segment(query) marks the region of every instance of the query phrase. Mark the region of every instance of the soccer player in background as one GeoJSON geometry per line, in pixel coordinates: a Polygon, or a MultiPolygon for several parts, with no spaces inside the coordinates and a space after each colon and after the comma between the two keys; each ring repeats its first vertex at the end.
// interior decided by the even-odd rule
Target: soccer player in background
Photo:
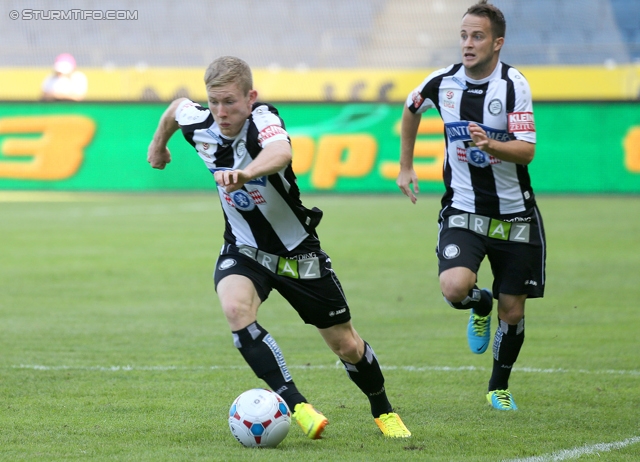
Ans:
{"type": "Polygon", "coordinates": [[[493,342],[493,366],[486,397],[493,407],[500,410],[516,410],[517,406],[509,389],[510,373],[522,347],[525,335],[524,311],[527,298],[542,297],[544,293],[546,249],[544,227],[531,184],[527,166],[534,158],[536,137],[530,88],[524,76],[516,69],[500,61],[499,56],[505,39],[506,21],[501,11],[484,0],[468,8],[462,19],[460,31],[462,62],[433,72],[408,96],[402,115],[400,172],[397,179],[398,188],[415,203],[419,189],[417,176],[413,167],[414,147],[422,113],[431,108],[437,109],[445,125],[445,155],[443,174],[446,189],[441,201],[437,248],[440,287],[445,299],[454,309],[471,310],[467,328],[468,345],[473,353],[484,354],[490,342],[493,298],[497,299],[498,323],[493,342]],[[491,290],[477,288],[477,273],[485,256],[489,261],[494,278],[491,290]]]}
{"type": "Polygon", "coordinates": [[[216,59],[205,72],[208,108],[184,98],[173,101],[162,115],[148,150],[148,161],[153,168],[162,169],[172,160],[166,143],[179,128],[215,178],[225,221],[224,240],[215,268],[214,281],[223,312],[231,329],[234,344],[257,376],[282,397],[293,411],[293,417],[309,438],[319,439],[329,420],[315,409],[296,387],[278,345],[265,328],[257,322],[257,310],[275,288],[293,307],[305,323],[314,325],[332,351],[340,358],[349,377],[368,398],[375,421],[385,437],[410,437],[410,433],[388,400],[384,385],[384,378],[374,351],[357,333],[351,323],[350,309],[329,257],[322,249],[316,230],[322,216],[322,210],[303,207],[291,163],[292,158],[291,143],[283,121],[274,107],[257,101],[257,92],[253,88],[251,68],[241,59],[226,56],[216,59]]]}

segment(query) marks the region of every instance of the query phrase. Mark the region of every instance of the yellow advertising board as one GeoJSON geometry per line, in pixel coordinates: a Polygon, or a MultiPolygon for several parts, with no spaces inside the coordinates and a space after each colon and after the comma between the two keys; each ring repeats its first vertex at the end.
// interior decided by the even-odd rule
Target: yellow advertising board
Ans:
{"type": "MultiPolygon", "coordinates": [[[[263,100],[284,102],[295,101],[305,102],[402,101],[433,69],[401,70],[363,69],[333,70],[254,69],[254,84],[263,100]]],[[[539,101],[604,100],[635,100],[640,98],[640,64],[610,67],[600,66],[531,67],[523,66],[519,68],[530,82],[534,99],[539,101]]],[[[132,68],[113,69],[88,68],[81,70],[87,75],[89,87],[86,99],[92,101],[168,101],[180,96],[186,96],[199,101],[206,101],[206,95],[203,80],[204,68],[132,68]]],[[[51,70],[45,68],[0,68],[0,101],[30,101],[39,99],[41,84],[51,70]]]]}

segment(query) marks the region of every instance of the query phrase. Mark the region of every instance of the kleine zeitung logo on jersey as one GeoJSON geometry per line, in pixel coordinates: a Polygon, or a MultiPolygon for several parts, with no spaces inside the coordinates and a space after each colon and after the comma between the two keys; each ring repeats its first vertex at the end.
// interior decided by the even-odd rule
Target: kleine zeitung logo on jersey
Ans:
{"type": "Polygon", "coordinates": [[[262,143],[272,137],[278,135],[282,134],[287,135],[287,132],[281,126],[275,125],[269,125],[260,131],[258,138],[259,142],[262,143]]]}
{"type": "Polygon", "coordinates": [[[519,132],[535,132],[535,125],[532,112],[515,112],[508,114],[508,130],[510,133],[519,132]]]}

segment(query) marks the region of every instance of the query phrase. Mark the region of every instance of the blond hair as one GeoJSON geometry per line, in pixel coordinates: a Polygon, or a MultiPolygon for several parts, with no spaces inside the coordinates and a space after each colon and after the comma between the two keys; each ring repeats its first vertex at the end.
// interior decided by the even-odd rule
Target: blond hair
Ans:
{"type": "Polygon", "coordinates": [[[223,56],[213,61],[208,67],[205,73],[204,80],[207,89],[214,87],[220,87],[232,83],[236,83],[240,89],[245,95],[253,88],[252,73],[250,67],[246,62],[239,58],[231,56],[223,56]]]}

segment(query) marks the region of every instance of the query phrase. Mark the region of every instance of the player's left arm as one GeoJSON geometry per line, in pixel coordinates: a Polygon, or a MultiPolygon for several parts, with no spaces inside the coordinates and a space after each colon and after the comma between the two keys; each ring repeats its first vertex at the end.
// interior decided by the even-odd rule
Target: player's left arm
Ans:
{"type": "Polygon", "coordinates": [[[499,141],[488,137],[484,129],[474,122],[469,122],[469,130],[472,140],[477,147],[483,151],[501,160],[518,164],[527,165],[533,160],[535,153],[535,144],[527,141],[519,140],[499,141]]]}
{"type": "Polygon", "coordinates": [[[292,159],[292,153],[291,146],[288,140],[275,140],[268,143],[260,152],[244,169],[228,170],[220,170],[215,172],[215,179],[218,185],[225,187],[225,191],[228,193],[238,190],[248,182],[262,176],[267,176],[278,172],[288,166],[292,159]]]}
{"type": "Polygon", "coordinates": [[[514,88],[513,97],[513,109],[506,116],[506,127],[510,140],[502,141],[488,137],[484,129],[475,123],[469,123],[469,131],[473,142],[483,151],[501,160],[524,165],[528,165],[534,159],[535,151],[536,135],[531,90],[527,80],[517,69],[510,67],[507,75],[514,88]]]}

